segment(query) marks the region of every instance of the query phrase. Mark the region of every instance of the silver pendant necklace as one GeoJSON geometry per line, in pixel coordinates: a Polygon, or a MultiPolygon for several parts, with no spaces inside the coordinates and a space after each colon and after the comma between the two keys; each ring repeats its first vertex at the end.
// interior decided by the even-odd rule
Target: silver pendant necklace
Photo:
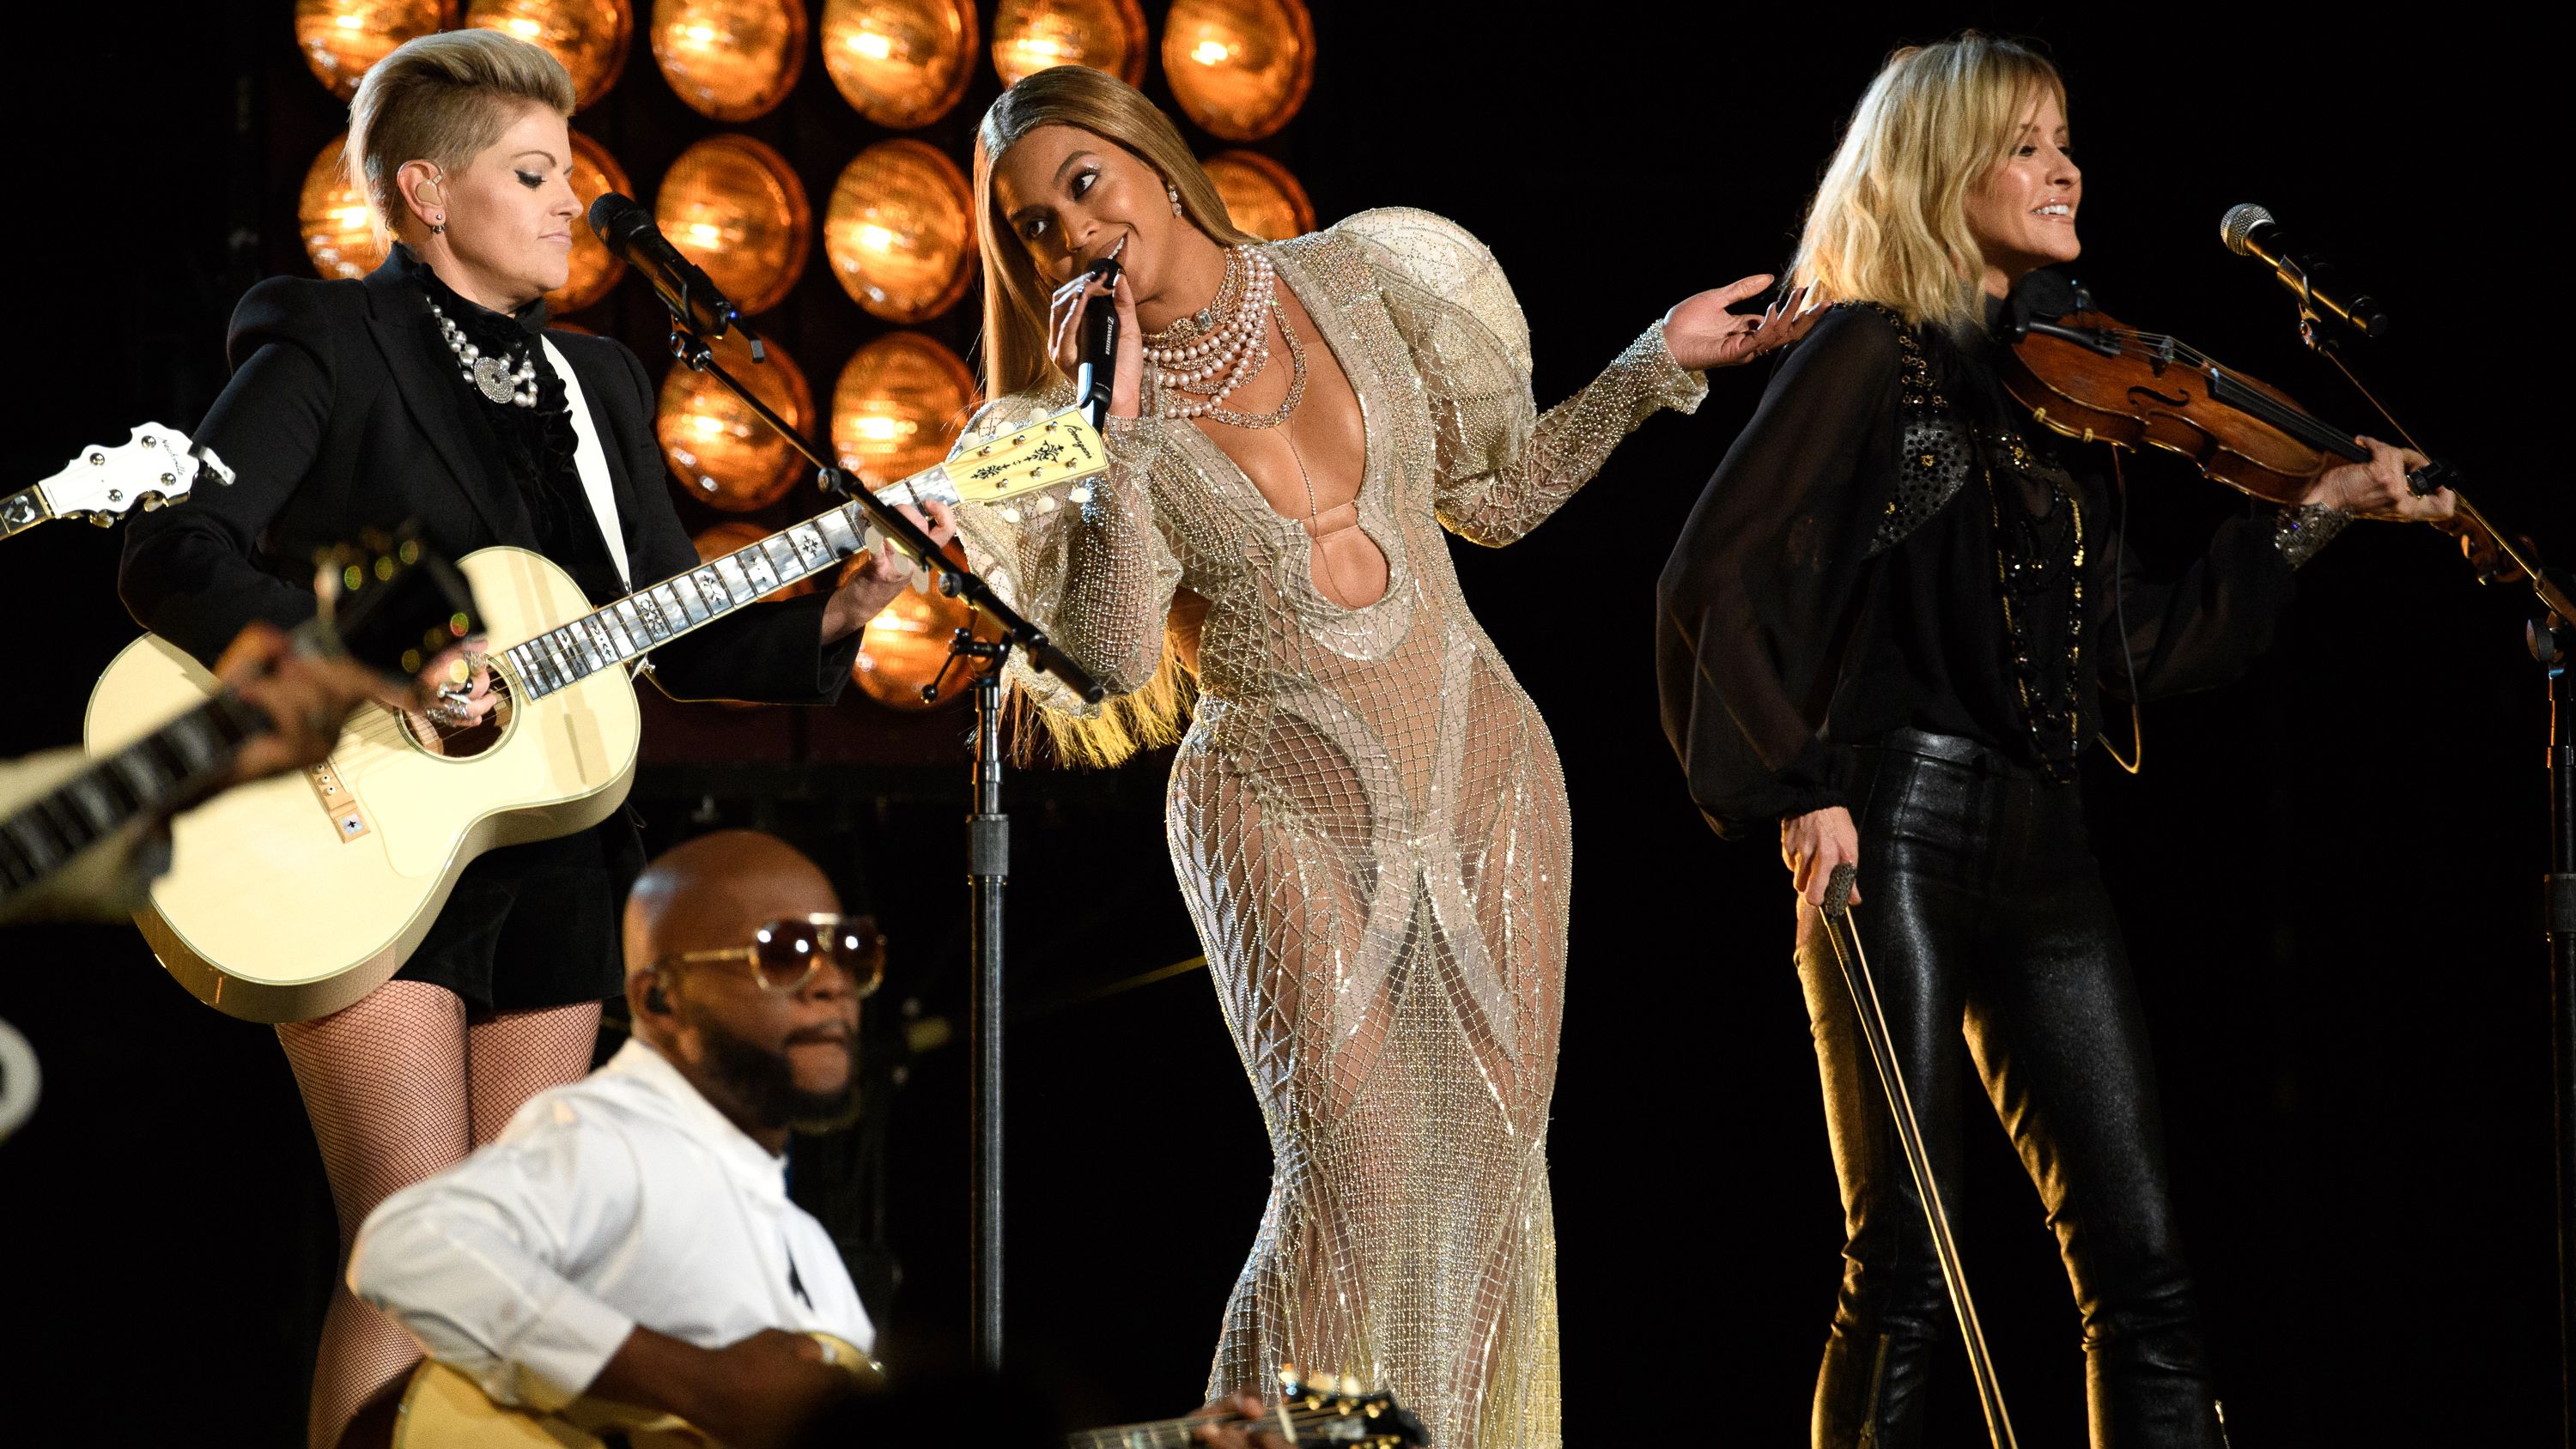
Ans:
{"type": "Polygon", "coordinates": [[[484,354],[440,308],[434,299],[425,299],[445,342],[458,361],[463,377],[492,403],[534,408],[538,398],[533,348],[520,356],[514,369],[508,357],[484,354]]]}

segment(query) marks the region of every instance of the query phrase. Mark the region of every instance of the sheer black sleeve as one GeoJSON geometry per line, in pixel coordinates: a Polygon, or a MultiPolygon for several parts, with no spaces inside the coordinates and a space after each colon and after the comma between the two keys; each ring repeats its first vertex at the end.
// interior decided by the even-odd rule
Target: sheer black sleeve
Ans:
{"type": "Polygon", "coordinates": [[[235,471],[230,486],[196,488],[184,506],[136,516],[128,525],[119,573],[119,593],[136,622],[209,666],[246,623],[261,619],[290,630],[315,614],[314,594],[263,570],[256,562],[261,540],[313,466],[334,407],[332,306],[364,303],[356,287],[296,279],[270,279],[253,288],[236,308],[228,349],[237,368],[192,438],[211,449],[235,471]]]}
{"type": "Polygon", "coordinates": [[[1722,836],[1739,837],[1780,817],[1842,803],[1819,731],[1839,673],[1840,656],[1865,583],[1870,537],[1894,487],[1900,349],[1893,325],[1869,309],[1846,307],[1823,319],[1786,357],[1752,420],[1726,454],[1695,507],[1658,583],[1657,671],[1665,733],[1685,768],[1690,794],[1722,836]]]}
{"type": "Polygon", "coordinates": [[[2118,557],[2120,597],[2117,615],[2125,617],[2128,653],[2122,657],[2117,616],[2103,626],[2098,676],[2105,693],[2123,700],[2132,698],[2127,666],[2134,661],[2137,699],[2146,702],[2234,682],[2274,643],[2280,618],[2294,591],[2293,572],[2275,544],[2276,520],[2271,509],[2258,509],[2220,525],[2207,548],[2177,577],[2167,582],[2148,577],[2124,543],[2118,557]]]}

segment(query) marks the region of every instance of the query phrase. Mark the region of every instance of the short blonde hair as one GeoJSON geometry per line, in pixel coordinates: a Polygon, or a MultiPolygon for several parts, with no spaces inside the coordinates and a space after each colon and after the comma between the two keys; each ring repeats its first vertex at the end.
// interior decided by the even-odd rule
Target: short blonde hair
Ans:
{"type": "Polygon", "coordinates": [[[1167,116],[1138,91],[1117,78],[1085,66],[1062,65],[1035,72],[1002,92],[977,127],[973,184],[984,278],[983,366],[987,397],[999,398],[1030,390],[1042,381],[1053,364],[1046,345],[1051,287],[1038,277],[1035,262],[1004,216],[993,183],[994,171],[1009,148],[1029,132],[1048,124],[1079,128],[1121,147],[1153,169],[1178,193],[1185,218],[1223,246],[1257,241],[1234,225],[1215,186],[1167,116]]]}
{"type": "Polygon", "coordinates": [[[534,44],[491,30],[465,29],[420,36],[397,47],[366,71],[352,100],[343,162],[350,183],[369,199],[379,229],[390,234],[401,207],[394,180],[403,164],[426,160],[444,170],[457,169],[497,141],[527,105],[544,105],[562,117],[571,115],[577,98],[568,72],[551,54],[534,44]]]}
{"type": "Polygon", "coordinates": [[[1978,293],[1986,264],[1964,215],[1967,193],[2012,150],[2028,104],[2042,94],[2065,104],[2064,83],[2053,65],[2029,46],[1968,30],[1945,42],[1893,51],[1862,98],[1810,204],[1791,274],[1791,286],[1814,285],[1822,302],[1866,301],[1892,307],[1913,324],[1967,332],[1983,325],[1978,293]]]}

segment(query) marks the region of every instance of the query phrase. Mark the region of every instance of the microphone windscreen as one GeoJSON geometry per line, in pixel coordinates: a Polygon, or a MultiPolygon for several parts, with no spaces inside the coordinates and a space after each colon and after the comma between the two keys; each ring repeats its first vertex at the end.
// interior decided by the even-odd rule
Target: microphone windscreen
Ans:
{"type": "Polygon", "coordinates": [[[2221,239],[2227,249],[2239,255],[2252,255],[2248,244],[2252,233],[2259,226],[2275,224],[2275,217],[2265,208],[2257,204],[2243,203],[2230,208],[2222,218],[2221,239]]]}
{"type": "Polygon", "coordinates": [[[621,220],[633,215],[643,215],[649,223],[649,216],[638,203],[626,196],[612,191],[604,193],[594,200],[587,213],[587,221],[594,233],[606,242],[613,228],[617,227],[621,220]]]}

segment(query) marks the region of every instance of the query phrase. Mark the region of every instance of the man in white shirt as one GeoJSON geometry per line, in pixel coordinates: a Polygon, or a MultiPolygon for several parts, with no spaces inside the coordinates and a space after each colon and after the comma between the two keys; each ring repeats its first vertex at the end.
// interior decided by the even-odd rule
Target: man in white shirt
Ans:
{"type": "Polygon", "coordinates": [[[823,872],[780,840],[730,830],[691,840],[648,865],[625,907],[624,940],[633,1037],[610,1063],[581,1082],[531,1098],[499,1138],[454,1168],[387,1198],[365,1221],[348,1266],[351,1291],[402,1323],[433,1357],[470,1374],[495,1401],[547,1411],[586,1395],[673,1412],[738,1449],[789,1443],[851,1388],[808,1331],[871,1348],[874,1329],[824,1228],[786,1196],[784,1151],[793,1126],[847,1116],[854,1091],[859,1000],[875,987],[882,949],[864,922],[844,919],[823,872]]]}

